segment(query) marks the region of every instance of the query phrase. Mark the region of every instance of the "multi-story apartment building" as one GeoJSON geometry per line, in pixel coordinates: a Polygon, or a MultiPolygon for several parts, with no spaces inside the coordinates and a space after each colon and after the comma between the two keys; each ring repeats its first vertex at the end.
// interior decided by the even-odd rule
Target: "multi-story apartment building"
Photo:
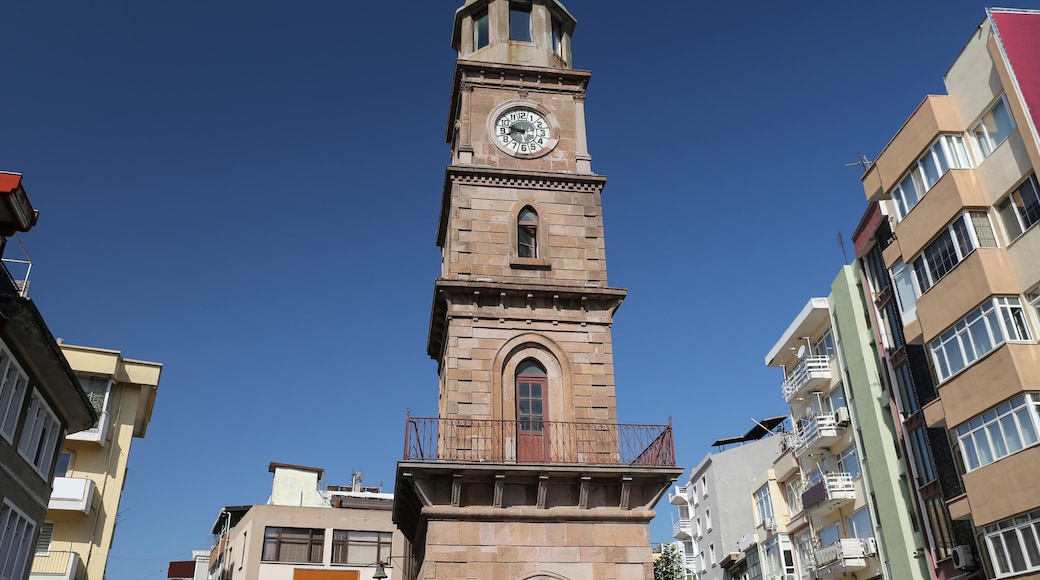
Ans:
{"type": "MultiPolygon", "coordinates": [[[[738,559],[740,539],[755,526],[751,500],[752,484],[759,475],[770,467],[779,450],[780,437],[774,435],[764,427],[755,426],[747,436],[728,440],[740,445],[708,454],[693,470],[687,484],[673,487],[668,496],[669,502],[677,507],[678,517],[673,523],[673,535],[682,548],[687,570],[701,580],[730,580],[728,561],[738,559]]],[[[765,426],[775,427],[784,417],[762,421],[765,426]]]]}
{"type": "Polygon", "coordinates": [[[1040,68],[1037,64],[1035,39],[1040,36],[1040,12],[992,9],[945,74],[946,95],[928,95],[863,175],[866,198],[880,203],[867,212],[854,240],[869,284],[885,364],[892,377],[903,440],[912,458],[913,480],[927,534],[926,553],[938,579],[971,572],[986,577],[1040,578],[1040,255],[1040,189],[1034,169],[1040,164],[1037,118],[1040,113],[1040,68]]]}
{"type": "Polygon", "coordinates": [[[118,508],[125,482],[132,441],[145,436],[154,405],[162,367],[159,363],[125,359],[119,351],[61,344],[61,350],[98,417],[91,428],[69,436],[56,458],[54,487],[37,544],[31,578],[42,580],[74,579],[79,580],[103,580],[110,550],[114,538],[118,508]]]}
{"type": "Polygon", "coordinates": [[[267,504],[231,506],[222,509],[212,528],[216,542],[209,559],[209,577],[218,580],[363,580],[383,578],[405,579],[407,543],[391,522],[393,494],[382,493],[379,488],[362,488],[356,474],[351,486],[330,486],[320,490],[323,468],[271,463],[268,470],[273,473],[272,494],[267,504]]]}
{"type": "MultiPolygon", "coordinates": [[[[44,526],[56,462],[66,434],[88,429],[96,419],[94,411],[36,306],[26,295],[27,279],[14,280],[6,267],[0,267],[0,419],[0,579],[21,580],[28,576],[33,547],[44,526]]],[[[13,233],[27,231],[36,223],[37,214],[30,204],[20,174],[0,173],[0,253],[13,233]]]]}

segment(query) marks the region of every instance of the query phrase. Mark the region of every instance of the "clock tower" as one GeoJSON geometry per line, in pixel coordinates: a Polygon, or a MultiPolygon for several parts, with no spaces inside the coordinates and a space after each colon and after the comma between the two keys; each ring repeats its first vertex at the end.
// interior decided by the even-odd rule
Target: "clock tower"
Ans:
{"type": "Polygon", "coordinates": [[[624,425],[617,420],[610,325],[627,291],[607,285],[601,195],[607,179],[592,172],[586,139],[584,101],[591,73],[571,68],[571,39],[576,21],[558,0],[467,0],[455,15],[452,45],[458,52],[446,135],[452,158],[446,172],[437,238],[442,254],[440,276],[435,284],[427,352],[439,365],[438,417],[407,419],[405,454],[397,469],[393,518],[412,546],[402,567],[408,580],[585,580],[643,580],[653,578],[648,525],[656,502],[684,470],[676,466],[671,425],[624,425]]]}

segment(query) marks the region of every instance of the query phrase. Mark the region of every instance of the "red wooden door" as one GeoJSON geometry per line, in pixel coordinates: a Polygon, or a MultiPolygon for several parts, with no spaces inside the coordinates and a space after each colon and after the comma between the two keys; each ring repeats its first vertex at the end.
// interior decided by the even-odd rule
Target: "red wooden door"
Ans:
{"type": "Polygon", "coordinates": [[[545,423],[546,409],[545,397],[547,384],[545,376],[531,376],[519,375],[516,380],[517,390],[516,396],[517,406],[517,461],[524,463],[540,463],[548,461],[549,438],[545,423]]]}

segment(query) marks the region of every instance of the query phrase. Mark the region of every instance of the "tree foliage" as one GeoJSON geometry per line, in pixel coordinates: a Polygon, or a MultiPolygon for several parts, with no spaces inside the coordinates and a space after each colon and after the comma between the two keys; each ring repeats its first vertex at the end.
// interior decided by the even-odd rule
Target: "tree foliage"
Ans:
{"type": "Polygon", "coordinates": [[[675,543],[661,545],[661,555],[654,562],[653,568],[654,580],[685,580],[684,555],[675,543]]]}

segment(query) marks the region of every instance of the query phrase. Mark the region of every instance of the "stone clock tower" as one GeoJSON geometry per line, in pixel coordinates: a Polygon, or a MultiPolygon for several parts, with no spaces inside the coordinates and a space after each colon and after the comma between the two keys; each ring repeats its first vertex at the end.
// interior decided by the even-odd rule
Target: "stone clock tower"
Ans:
{"type": "Polygon", "coordinates": [[[435,285],[427,353],[438,362],[439,388],[438,418],[408,417],[404,459],[398,465],[393,518],[411,544],[410,557],[391,566],[410,580],[644,580],[653,578],[648,525],[658,500],[683,469],[675,466],[672,432],[669,425],[624,425],[617,422],[610,325],[627,291],[608,286],[601,201],[605,178],[592,172],[586,140],[584,102],[590,72],[571,69],[571,39],[576,21],[557,0],[468,0],[456,11],[452,45],[458,52],[446,138],[451,147],[451,162],[446,171],[437,240],[442,251],[441,274],[435,285]]]}

